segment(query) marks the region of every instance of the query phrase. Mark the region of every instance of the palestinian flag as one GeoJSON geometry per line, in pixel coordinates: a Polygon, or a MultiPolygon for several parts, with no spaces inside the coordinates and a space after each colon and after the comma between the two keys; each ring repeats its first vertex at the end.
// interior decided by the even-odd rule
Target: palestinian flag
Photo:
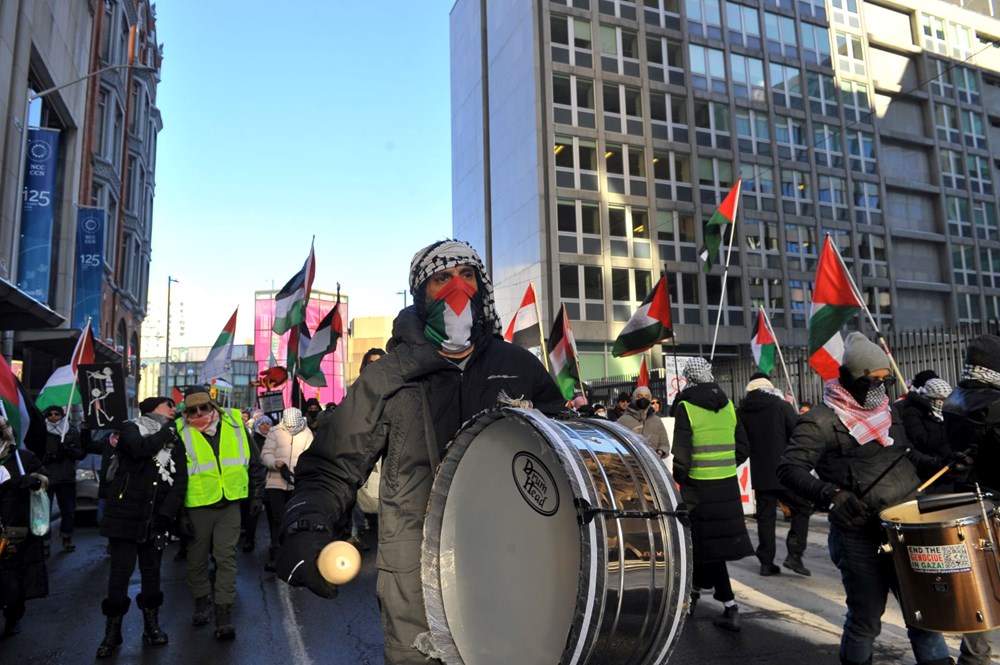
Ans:
{"type": "Polygon", "coordinates": [[[476,293],[476,287],[461,279],[455,278],[449,280],[426,304],[427,319],[424,332],[426,337],[446,352],[456,352],[468,348],[469,341],[468,337],[473,325],[471,299],[476,293]]]}
{"type": "Polygon", "coordinates": [[[753,328],[750,344],[755,361],[761,373],[770,374],[775,364],[776,341],[763,308],[759,307],[753,328]]]}
{"type": "Polygon", "coordinates": [[[673,337],[668,292],[664,276],[658,282],[626,324],[613,345],[612,355],[616,357],[625,357],[646,351],[662,341],[673,337]]]}
{"type": "Polygon", "coordinates": [[[722,243],[723,231],[725,225],[735,223],[739,201],[741,186],[741,179],[739,179],[727,195],[716,211],[705,224],[703,233],[705,244],[700,253],[700,257],[704,262],[703,270],[705,274],[709,273],[722,243]]]}
{"type": "Polygon", "coordinates": [[[563,396],[567,401],[572,400],[582,384],[578,369],[578,356],[574,337],[571,329],[567,312],[564,305],[562,305],[549,337],[547,349],[550,361],[551,368],[563,396]]]}
{"type": "Polygon", "coordinates": [[[300,361],[298,371],[299,376],[309,384],[315,387],[327,386],[321,366],[322,360],[329,354],[334,352],[343,333],[343,326],[339,311],[339,301],[323,319],[319,324],[314,334],[309,336],[308,330],[303,323],[300,328],[300,361]]]}
{"type": "Polygon", "coordinates": [[[203,364],[199,378],[200,383],[208,383],[229,373],[229,367],[235,335],[236,322],[238,307],[221,332],[203,364]]]}
{"type": "Polygon", "coordinates": [[[275,297],[275,315],[272,329],[275,334],[281,335],[297,326],[305,320],[305,312],[315,275],[315,265],[314,248],[311,244],[310,252],[301,270],[286,283],[275,297]]]}
{"type": "Polygon", "coordinates": [[[47,430],[42,416],[31,400],[23,386],[14,374],[10,366],[0,354],[0,415],[4,416],[12,427],[15,440],[19,446],[26,447],[40,457],[44,454],[47,430]]]}
{"type": "Polygon", "coordinates": [[[60,367],[50,376],[35,402],[38,409],[43,411],[50,406],[59,406],[66,410],[73,404],[80,404],[82,400],[79,392],[76,388],[78,369],[79,364],[94,364],[94,342],[89,320],[77,342],[69,364],[60,367]]]}
{"type": "Polygon", "coordinates": [[[825,381],[838,376],[844,348],[840,328],[863,307],[841,257],[827,235],[819,261],[813,291],[808,330],[809,363],[825,381]]]}
{"type": "Polygon", "coordinates": [[[511,321],[504,335],[506,341],[525,348],[534,348],[541,347],[543,343],[536,301],[536,296],[533,284],[529,283],[518,310],[511,321]]]}
{"type": "Polygon", "coordinates": [[[647,368],[645,355],[643,356],[641,363],[637,380],[636,387],[649,387],[649,376],[647,368]]]}

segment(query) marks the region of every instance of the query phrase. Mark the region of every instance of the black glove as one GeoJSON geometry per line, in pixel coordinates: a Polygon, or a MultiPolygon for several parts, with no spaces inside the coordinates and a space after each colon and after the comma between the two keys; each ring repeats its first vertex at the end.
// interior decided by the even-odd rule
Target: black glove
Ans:
{"type": "Polygon", "coordinates": [[[196,537],[196,530],[187,510],[182,510],[178,516],[176,522],[176,535],[182,538],[190,540],[196,537]]]}
{"type": "Polygon", "coordinates": [[[294,474],[291,470],[287,465],[283,465],[278,469],[279,473],[284,480],[289,483],[294,484],[294,474]]]}
{"type": "Polygon", "coordinates": [[[970,456],[964,452],[955,452],[945,458],[944,462],[949,468],[948,475],[954,478],[963,478],[973,468],[974,462],[970,456]]]}
{"type": "Polygon", "coordinates": [[[276,564],[276,577],[294,587],[304,586],[318,596],[329,599],[335,598],[338,593],[338,587],[326,581],[321,575],[317,566],[317,559],[322,549],[333,540],[327,531],[299,531],[285,537],[276,564]]]}
{"type": "Polygon", "coordinates": [[[263,499],[258,495],[254,495],[250,500],[249,511],[249,515],[254,518],[258,516],[262,512],[263,506],[263,499]]]}
{"type": "Polygon", "coordinates": [[[170,529],[171,523],[171,519],[165,515],[159,514],[154,514],[151,519],[151,526],[154,531],[161,534],[166,532],[170,529]]]}
{"type": "Polygon", "coordinates": [[[848,491],[839,491],[834,497],[830,506],[829,521],[845,529],[853,529],[863,527],[867,520],[866,515],[868,508],[856,495],[848,491]]]}
{"type": "Polygon", "coordinates": [[[16,483],[16,487],[20,489],[37,490],[42,487],[42,482],[39,477],[29,474],[25,474],[17,479],[16,483]]]}

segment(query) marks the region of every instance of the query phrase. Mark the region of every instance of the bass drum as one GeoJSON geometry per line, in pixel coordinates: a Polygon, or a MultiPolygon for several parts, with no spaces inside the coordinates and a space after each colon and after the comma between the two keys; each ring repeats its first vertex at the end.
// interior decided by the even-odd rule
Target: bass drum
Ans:
{"type": "Polygon", "coordinates": [[[691,585],[691,535],[675,513],[681,500],[666,466],[645,442],[624,428],[601,419],[550,420],[536,410],[506,408],[484,414],[467,424],[456,436],[439,466],[429,501],[423,541],[422,578],[427,617],[438,658],[451,665],[541,665],[599,663],[606,665],[652,665],[666,662],[679,638],[691,585]]]}

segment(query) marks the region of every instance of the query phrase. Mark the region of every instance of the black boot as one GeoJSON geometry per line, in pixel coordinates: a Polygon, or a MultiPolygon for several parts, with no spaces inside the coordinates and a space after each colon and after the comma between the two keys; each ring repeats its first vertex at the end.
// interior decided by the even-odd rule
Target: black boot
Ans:
{"type": "Polygon", "coordinates": [[[841,665],[872,665],[872,655],[866,661],[860,662],[848,660],[848,659],[841,655],[840,660],[841,665]]]}
{"type": "Polygon", "coordinates": [[[741,629],[739,618],[738,607],[735,605],[724,608],[723,614],[719,617],[713,619],[713,625],[734,632],[739,632],[741,629]]]}
{"type": "Polygon", "coordinates": [[[804,566],[801,555],[799,554],[789,554],[786,558],[783,564],[785,567],[803,576],[811,576],[811,571],[804,566]]]}
{"type": "Polygon", "coordinates": [[[25,613],[25,607],[22,602],[20,605],[5,608],[3,612],[5,620],[3,636],[7,637],[15,635],[21,632],[21,620],[25,613]]]}
{"type": "Polygon", "coordinates": [[[195,599],[195,608],[192,617],[192,624],[196,626],[203,626],[208,624],[211,619],[213,605],[211,595],[207,595],[195,599]]]}
{"type": "Polygon", "coordinates": [[[168,635],[160,627],[158,621],[158,613],[163,601],[163,594],[160,592],[156,594],[150,594],[148,598],[144,594],[140,594],[136,599],[137,605],[142,610],[144,626],[142,637],[143,641],[152,646],[162,646],[168,644],[168,635]]]}
{"type": "Polygon", "coordinates": [[[218,604],[215,608],[215,637],[219,640],[230,640],[234,639],[236,635],[234,626],[232,622],[232,604],[218,604]]]}
{"type": "Polygon", "coordinates": [[[102,613],[107,617],[104,637],[97,650],[96,658],[106,658],[111,657],[123,641],[122,634],[122,626],[123,618],[130,605],[130,599],[126,598],[125,602],[117,602],[106,599],[102,601],[102,613]]]}

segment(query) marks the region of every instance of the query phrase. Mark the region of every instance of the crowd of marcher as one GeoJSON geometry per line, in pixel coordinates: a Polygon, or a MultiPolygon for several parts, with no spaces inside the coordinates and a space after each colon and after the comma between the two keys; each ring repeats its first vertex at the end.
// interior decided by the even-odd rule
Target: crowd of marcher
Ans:
{"type": "MultiPolygon", "coordinates": [[[[477,252],[466,243],[449,240],[432,244],[415,254],[409,271],[413,305],[399,312],[387,350],[371,349],[341,407],[308,399],[303,410],[287,407],[276,421],[264,413],[222,408],[202,386],[187,390],[181,406],[165,396],[142,400],[139,415],[108,440],[102,473],[106,490],[99,532],[108,538],[108,591],[101,604],[107,627],[96,656],[111,657],[122,643],[122,624],[130,606],[128,582],[138,564],[142,584],[134,602],[143,616],[142,640],[153,647],[169,643],[159,622],[161,557],[167,542],[180,539],[193,606],[192,625],[213,625],[217,640],[234,640],[233,605],[236,599],[237,550],[253,551],[259,514],[266,510],[269,541],[266,569],[287,583],[330,599],[338,589],[321,575],[316,561],[323,546],[340,537],[359,545],[366,518],[355,502],[358,489],[380,461],[378,588],[387,665],[437,662],[427,623],[420,573],[422,531],[436,466],[461,425],[499,403],[529,404],[548,415],[565,417],[571,408],[548,372],[531,352],[502,341],[490,280],[477,252]]],[[[763,373],[752,376],[737,404],[716,382],[710,362],[697,356],[683,366],[684,389],[673,397],[667,421],[664,402],[643,385],[619,394],[610,409],[600,403],[575,407],[578,415],[607,419],[640,436],[670,466],[688,514],[693,546],[693,583],[688,612],[707,594],[723,605],[713,624],[731,632],[743,628],[727,564],[755,554],[761,577],[777,576],[776,517],[784,511],[789,523],[783,567],[808,578],[805,556],[810,517],[817,508],[828,513],[830,557],[841,573],[847,607],[839,657],[843,665],[870,663],[889,593],[900,594],[891,559],[878,553],[882,538],[879,511],[912,499],[923,481],[948,471],[928,492],[953,492],[974,486],[1000,491],[1000,337],[985,334],[968,344],[960,382],[954,389],[931,369],[917,374],[900,400],[889,397],[894,378],[888,353],[858,332],[847,335],[838,376],[825,382],[819,403],[797,405],[763,373]],[[746,525],[737,470],[749,459],[756,506],[758,544],[754,547],[746,525]]],[[[75,462],[84,455],[81,438],[60,408],[45,410],[49,439],[42,458],[16,446],[11,425],[0,417],[0,585],[6,636],[18,633],[27,600],[46,596],[48,540],[29,529],[31,492],[50,491],[62,512],[60,535],[63,551],[72,552],[75,462]]],[[[907,631],[918,665],[952,664],[942,634],[909,625],[907,631]]],[[[989,631],[964,635],[959,665],[991,663],[989,631]]]]}

